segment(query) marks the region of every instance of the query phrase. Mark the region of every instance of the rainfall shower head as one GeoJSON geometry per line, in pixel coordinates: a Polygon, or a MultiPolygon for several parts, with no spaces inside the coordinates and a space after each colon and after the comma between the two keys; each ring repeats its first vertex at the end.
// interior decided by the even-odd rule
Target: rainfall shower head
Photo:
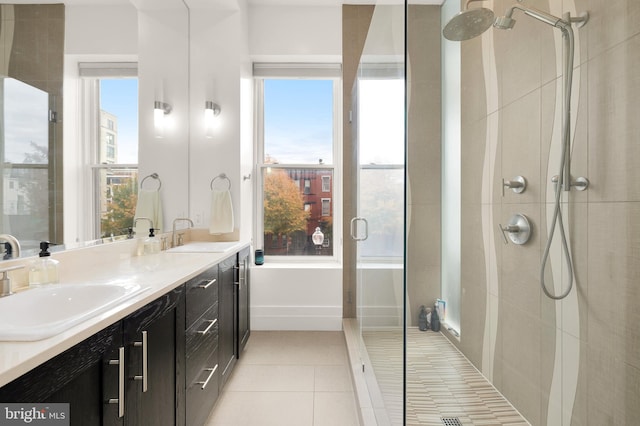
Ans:
{"type": "Polygon", "coordinates": [[[480,35],[492,26],[494,22],[494,12],[486,8],[477,8],[475,9],[468,9],[460,12],[453,17],[446,25],[443,30],[444,37],[452,41],[462,41],[470,39],[480,35]]]}

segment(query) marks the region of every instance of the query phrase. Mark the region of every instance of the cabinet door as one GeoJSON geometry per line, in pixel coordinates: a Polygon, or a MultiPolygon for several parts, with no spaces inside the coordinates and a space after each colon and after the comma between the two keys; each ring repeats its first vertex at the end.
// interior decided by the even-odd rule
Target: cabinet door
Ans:
{"type": "Polygon", "coordinates": [[[238,339],[237,357],[239,358],[242,353],[250,335],[250,320],[249,315],[250,297],[249,264],[249,249],[243,249],[238,255],[238,274],[237,278],[238,300],[238,339]]]}
{"type": "Polygon", "coordinates": [[[6,385],[0,388],[0,401],[4,402],[43,403],[69,403],[70,425],[87,426],[103,424],[103,411],[107,411],[112,408],[105,404],[106,399],[101,385],[103,365],[108,362],[109,351],[113,346],[118,344],[121,336],[121,324],[118,322],[104,329],[6,385]]]}
{"type": "Polygon", "coordinates": [[[236,255],[219,263],[219,277],[220,281],[219,294],[219,321],[220,325],[219,330],[219,361],[221,369],[221,386],[226,382],[236,362],[237,336],[236,292],[235,277],[236,255]]]}
{"type": "MultiPolygon", "coordinates": [[[[179,359],[177,342],[185,339],[177,339],[177,332],[184,333],[184,288],[181,287],[162,296],[123,320],[126,355],[126,372],[127,376],[125,418],[125,425],[137,425],[172,426],[184,422],[183,396],[184,382],[184,372],[179,371],[183,363],[179,359]]],[[[184,354],[184,343],[181,349],[184,354]]]]}

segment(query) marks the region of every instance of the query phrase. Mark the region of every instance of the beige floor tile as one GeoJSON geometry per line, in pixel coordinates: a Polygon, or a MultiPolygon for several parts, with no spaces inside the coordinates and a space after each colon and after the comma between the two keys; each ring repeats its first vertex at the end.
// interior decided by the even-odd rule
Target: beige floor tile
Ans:
{"type": "Polygon", "coordinates": [[[264,426],[312,426],[314,411],[314,392],[234,392],[224,391],[206,424],[208,426],[253,426],[257,425],[264,426]]]}
{"type": "Polygon", "coordinates": [[[352,388],[345,340],[342,332],[262,332],[252,332],[251,337],[229,381],[223,390],[206,426],[284,426],[288,425],[303,426],[325,425],[338,426],[358,425],[354,392],[352,388]]]}
{"type": "Polygon", "coordinates": [[[346,365],[343,366],[315,366],[315,382],[314,391],[319,392],[327,391],[334,392],[352,392],[353,388],[349,370],[346,365]]]}
{"type": "Polygon", "coordinates": [[[314,389],[314,366],[306,366],[270,365],[242,364],[238,364],[229,382],[225,388],[228,391],[301,391],[312,392],[314,389]]]}
{"type": "Polygon", "coordinates": [[[314,403],[314,426],[358,426],[358,419],[353,392],[315,392],[314,403]]]}

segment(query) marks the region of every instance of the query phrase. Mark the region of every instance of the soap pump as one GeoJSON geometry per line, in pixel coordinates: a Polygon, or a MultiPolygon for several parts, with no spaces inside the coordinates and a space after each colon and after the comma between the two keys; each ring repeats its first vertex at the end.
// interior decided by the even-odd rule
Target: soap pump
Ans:
{"type": "Polygon", "coordinates": [[[154,231],[157,229],[151,228],[149,230],[149,234],[148,238],[144,242],[144,254],[153,254],[160,253],[161,249],[161,243],[159,239],[155,236],[154,231]]]}
{"type": "Polygon", "coordinates": [[[50,245],[49,241],[42,241],[40,244],[40,252],[37,259],[31,262],[29,269],[29,285],[36,287],[51,284],[59,283],[59,272],[58,274],[59,261],[51,258],[51,254],[48,250],[50,245]]]}

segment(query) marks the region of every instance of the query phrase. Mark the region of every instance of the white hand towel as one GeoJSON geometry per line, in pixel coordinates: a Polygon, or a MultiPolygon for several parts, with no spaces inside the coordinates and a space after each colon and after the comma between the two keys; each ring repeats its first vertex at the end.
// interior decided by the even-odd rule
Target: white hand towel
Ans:
{"type": "MultiPolygon", "coordinates": [[[[153,222],[153,227],[157,229],[156,233],[162,232],[163,220],[161,197],[159,191],[155,190],[148,190],[140,189],[138,193],[138,197],[134,222],[136,218],[143,217],[150,218],[153,222]]],[[[134,229],[137,237],[147,236],[149,233],[150,224],[145,220],[139,220],[134,229]]]]}
{"type": "Polygon", "coordinates": [[[223,191],[213,189],[212,193],[211,206],[211,213],[209,231],[210,234],[217,234],[233,232],[234,228],[234,218],[231,194],[229,190],[223,191]]]}

